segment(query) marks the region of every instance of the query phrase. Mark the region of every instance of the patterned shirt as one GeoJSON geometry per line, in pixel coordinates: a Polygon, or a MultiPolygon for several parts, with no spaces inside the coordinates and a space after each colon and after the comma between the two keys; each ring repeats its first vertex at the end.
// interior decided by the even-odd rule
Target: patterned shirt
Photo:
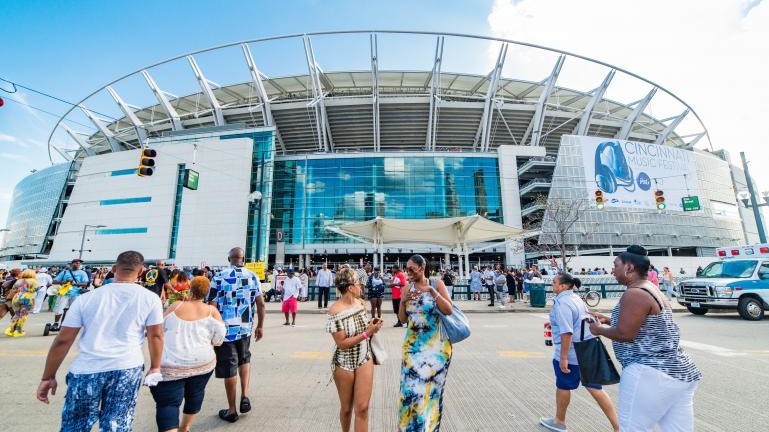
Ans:
{"type": "Polygon", "coordinates": [[[218,309],[227,328],[225,342],[231,342],[250,336],[252,332],[256,298],[262,295],[259,278],[251,271],[243,267],[232,266],[219,272],[213,279],[207,301],[215,301],[218,309]]]}
{"type": "MultiPolygon", "coordinates": [[[[327,320],[326,331],[329,333],[335,333],[341,331],[345,332],[346,337],[352,337],[364,332],[367,328],[368,318],[366,310],[363,306],[359,304],[332,315],[327,315],[327,320]]],[[[337,366],[348,371],[353,371],[363,364],[368,360],[372,358],[369,340],[363,339],[361,342],[347,349],[336,348],[333,355],[332,362],[332,370],[337,366]]]]}
{"type": "MultiPolygon", "coordinates": [[[[662,303],[654,291],[659,292],[657,288],[648,284],[644,289],[654,298],[661,308],[661,312],[656,315],[647,315],[634,340],[630,342],[613,341],[613,349],[618,360],[624,368],[636,363],[651,367],[681,381],[688,382],[699,381],[703,375],[679,345],[680,337],[680,330],[673,320],[672,308],[662,303]]],[[[618,302],[614,308],[611,317],[611,326],[616,327],[619,320],[621,302],[618,302]]]]}

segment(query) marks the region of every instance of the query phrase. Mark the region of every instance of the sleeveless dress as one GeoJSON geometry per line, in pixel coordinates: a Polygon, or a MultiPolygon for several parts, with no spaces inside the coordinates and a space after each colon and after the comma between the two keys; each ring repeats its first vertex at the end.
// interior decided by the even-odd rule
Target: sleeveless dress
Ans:
{"type": "MultiPolygon", "coordinates": [[[[434,297],[428,292],[420,295],[416,301],[409,301],[405,310],[408,318],[407,329],[403,345],[403,358],[401,370],[401,389],[398,431],[411,432],[436,431],[440,429],[443,390],[452,354],[452,346],[448,340],[442,340],[440,332],[440,318],[434,297]]],[[[410,284],[410,291],[415,288],[410,284]]]]}

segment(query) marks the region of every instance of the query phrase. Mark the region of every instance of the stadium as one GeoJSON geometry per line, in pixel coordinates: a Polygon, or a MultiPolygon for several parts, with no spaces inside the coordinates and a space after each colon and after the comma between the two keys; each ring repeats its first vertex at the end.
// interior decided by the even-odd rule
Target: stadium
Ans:
{"type": "MultiPolygon", "coordinates": [[[[559,254],[556,242],[582,256],[604,256],[630,244],[642,244],[658,256],[712,257],[716,246],[755,243],[755,219],[739,205],[736,194],[746,188],[745,176],[725,151],[715,149],[697,112],[672,92],[627,70],[579,55],[517,41],[460,34],[369,30],[296,34],[238,42],[181,55],[120,77],[83,98],[58,121],[47,142],[52,167],[33,173],[16,186],[0,255],[0,261],[60,263],[80,254],[88,262],[110,262],[121,250],[138,249],[150,260],[166,259],[181,265],[224,265],[228,248],[243,244],[248,260],[299,265],[372,260],[373,246],[333,230],[341,225],[378,218],[429,219],[479,215],[495,222],[527,230],[524,237],[471,245],[470,262],[518,265],[559,254]],[[512,55],[551,58],[549,71],[535,80],[517,76],[505,65],[512,55]],[[558,82],[568,64],[589,65],[591,86],[576,90],[558,82]],[[551,239],[559,233],[558,208],[564,205],[581,209],[559,243],[551,239]],[[455,59],[491,49],[495,53],[487,71],[455,59]],[[632,82],[639,94],[624,100],[607,97],[615,81],[632,82]],[[137,176],[142,148],[156,150],[152,176],[137,176]],[[336,55],[333,68],[323,62],[333,50],[324,46],[349,47],[350,54],[336,55]],[[262,64],[278,64],[289,73],[270,77],[262,72],[262,64]],[[648,107],[662,99],[673,115],[655,116],[648,107]],[[384,58],[399,59],[404,67],[386,67],[384,58]],[[654,194],[661,190],[668,203],[660,208],[654,194]],[[680,202],[697,198],[697,206],[688,208],[680,202]],[[606,195],[599,204],[597,191],[606,195]]],[[[459,252],[440,245],[406,243],[385,245],[384,263],[401,262],[416,250],[445,265],[459,252]]]]}

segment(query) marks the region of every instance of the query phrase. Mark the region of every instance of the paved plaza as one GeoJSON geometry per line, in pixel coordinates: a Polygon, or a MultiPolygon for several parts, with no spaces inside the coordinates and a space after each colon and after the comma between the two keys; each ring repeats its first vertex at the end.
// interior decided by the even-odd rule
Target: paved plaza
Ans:
{"type": "MultiPolygon", "coordinates": [[[[519,307],[517,313],[469,313],[473,331],[471,338],[455,346],[444,399],[443,431],[545,431],[537,423],[538,417],[552,415],[554,408],[554,380],[550,359],[553,351],[543,344],[543,323],[547,319],[546,310],[519,307]]],[[[203,408],[192,430],[241,431],[307,431],[318,432],[339,430],[337,414],[338,402],[336,391],[330,380],[331,337],[324,332],[324,317],[312,303],[301,303],[297,328],[282,327],[282,317],[270,303],[263,341],[252,345],[254,374],[251,382],[253,410],[232,424],[222,422],[215,414],[225,405],[223,383],[215,378],[209,383],[203,408]]],[[[742,321],[735,312],[702,317],[678,312],[674,317],[681,327],[683,344],[704,373],[704,379],[695,397],[696,431],[733,431],[764,430],[769,423],[766,384],[769,380],[769,320],[758,322],[742,321]]],[[[65,391],[64,374],[73,357],[69,356],[58,376],[60,387],[50,406],[38,402],[34,395],[43,367],[46,352],[54,337],[42,337],[43,323],[53,317],[49,312],[31,317],[27,327],[28,337],[14,339],[0,337],[0,370],[4,370],[0,406],[4,407],[3,430],[57,431],[65,391]]],[[[386,314],[388,325],[381,333],[391,358],[387,364],[377,367],[370,411],[370,431],[394,431],[398,399],[400,346],[404,329],[392,328],[394,315],[386,314]]],[[[609,431],[609,424],[585,390],[574,393],[567,420],[571,431],[609,431]]],[[[155,431],[153,400],[148,390],[142,387],[136,411],[135,431],[155,431]]],[[[468,304],[464,309],[485,311],[486,303],[468,304]]],[[[610,386],[607,390],[616,403],[617,386],[610,386]]],[[[598,309],[609,307],[612,301],[604,301],[598,309]]]]}

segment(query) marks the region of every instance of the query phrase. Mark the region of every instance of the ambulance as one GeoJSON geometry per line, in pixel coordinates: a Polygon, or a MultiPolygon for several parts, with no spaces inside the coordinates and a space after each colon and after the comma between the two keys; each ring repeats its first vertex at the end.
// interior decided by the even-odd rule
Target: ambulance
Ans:
{"type": "Polygon", "coordinates": [[[678,287],[678,302],[695,315],[704,315],[710,310],[737,310],[743,319],[754,321],[762,320],[766,310],[769,310],[769,244],[757,244],[759,245],[719,248],[716,252],[718,259],[705,267],[695,278],[681,282],[678,287]]]}

